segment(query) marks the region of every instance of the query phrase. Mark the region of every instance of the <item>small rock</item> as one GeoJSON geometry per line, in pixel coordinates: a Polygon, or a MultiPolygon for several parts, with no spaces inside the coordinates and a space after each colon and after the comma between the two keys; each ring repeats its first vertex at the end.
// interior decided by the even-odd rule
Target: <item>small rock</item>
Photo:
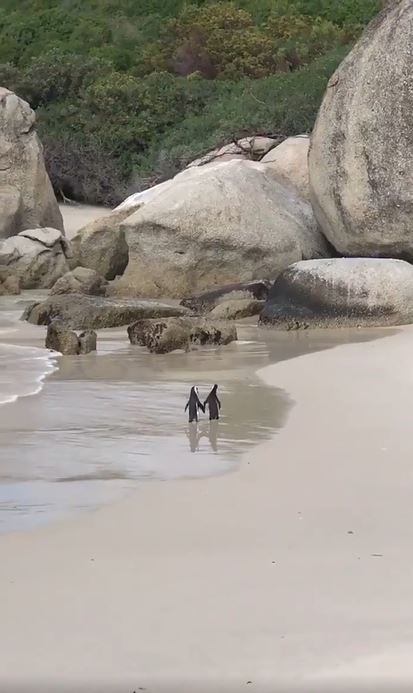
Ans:
{"type": "Polygon", "coordinates": [[[12,276],[18,276],[22,289],[49,288],[69,269],[66,254],[68,246],[65,238],[61,231],[51,228],[37,228],[25,230],[0,242],[0,265],[3,271],[7,268],[8,274],[12,276]]]}
{"type": "Polygon", "coordinates": [[[59,321],[55,321],[48,325],[46,340],[46,348],[59,352],[64,355],[75,355],[79,354],[79,340],[76,333],[66,328],[59,321]]]}
{"type": "Polygon", "coordinates": [[[79,343],[79,354],[87,354],[97,350],[97,337],[96,332],[92,330],[88,330],[80,334],[78,339],[79,343]]]}
{"type": "Polygon", "coordinates": [[[0,295],[17,295],[21,293],[20,282],[18,277],[12,275],[8,276],[2,281],[1,270],[0,272],[0,295]]]}
{"type": "Polygon", "coordinates": [[[213,323],[206,320],[200,320],[188,318],[172,318],[161,320],[139,320],[128,327],[128,333],[131,344],[146,346],[151,353],[166,353],[179,349],[189,350],[192,346],[215,345],[225,345],[237,339],[237,334],[235,326],[217,322],[213,323]]]}
{"type": "Polygon", "coordinates": [[[266,300],[268,296],[271,285],[271,283],[265,280],[258,280],[253,281],[226,285],[207,292],[205,292],[186,298],[181,301],[181,305],[186,307],[196,313],[206,313],[211,311],[223,302],[245,300],[266,300]]]}
{"type": "Polygon", "coordinates": [[[243,299],[239,300],[232,300],[221,303],[217,306],[209,313],[209,317],[217,319],[232,320],[241,319],[260,314],[265,304],[265,301],[261,301],[254,299],[243,299]]]}
{"type": "Polygon", "coordinates": [[[120,223],[135,212],[139,208],[139,204],[126,209],[118,210],[97,219],[78,231],[71,240],[73,256],[71,267],[80,266],[93,269],[108,280],[113,280],[117,275],[122,275],[128,263],[128,248],[124,233],[120,228],[120,223]]]}
{"type": "Polygon", "coordinates": [[[21,292],[20,281],[17,276],[10,276],[3,282],[3,288],[7,294],[15,295],[19,295],[21,292]]]}
{"type": "Polygon", "coordinates": [[[51,290],[51,295],[79,293],[87,295],[91,295],[100,296],[105,295],[108,282],[94,270],[79,266],[60,277],[53,286],[51,290]]]}

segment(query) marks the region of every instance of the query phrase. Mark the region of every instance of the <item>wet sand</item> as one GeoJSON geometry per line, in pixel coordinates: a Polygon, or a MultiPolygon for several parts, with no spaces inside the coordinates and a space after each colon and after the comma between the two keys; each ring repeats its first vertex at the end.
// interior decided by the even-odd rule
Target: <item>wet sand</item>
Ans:
{"type": "MultiPolygon", "coordinates": [[[[0,591],[3,601],[0,629],[0,679],[6,689],[80,690],[217,691],[300,689],[333,691],[337,681],[347,684],[354,675],[374,684],[377,660],[390,662],[381,672],[382,680],[400,684],[410,673],[405,654],[411,638],[413,583],[410,550],[412,544],[413,440],[408,434],[413,401],[411,357],[412,327],[394,331],[267,334],[260,359],[266,369],[260,372],[264,389],[276,388],[265,403],[256,377],[257,353],[230,351],[220,354],[170,355],[163,364],[157,360],[152,373],[141,366],[139,374],[156,378],[157,387],[170,382],[181,383],[181,378],[206,383],[221,379],[226,389],[226,414],[237,414],[250,383],[256,391],[233,438],[248,442],[247,425],[253,412],[263,403],[261,413],[273,405],[272,439],[259,447],[247,447],[243,459],[237,451],[233,472],[197,479],[144,483],[125,500],[41,529],[0,536],[0,591]],[[337,343],[358,339],[362,341],[327,349],[337,343]]],[[[67,397],[70,383],[91,382],[89,361],[82,380],[69,365],[50,377],[37,403],[60,391],[67,397]]],[[[114,367],[113,382],[121,382],[122,356],[114,367]]],[[[175,422],[170,421],[170,444],[179,433],[175,422]]],[[[175,459],[181,448],[172,448],[175,459]]]]}
{"type": "Polygon", "coordinates": [[[267,362],[267,347],[256,339],[255,330],[245,330],[255,339],[235,344],[224,350],[188,354],[180,353],[158,358],[126,342],[126,330],[100,335],[99,353],[82,357],[58,359],[58,369],[47,378],[41,395],[36,398],[25,397],[12,406],[2,407],[0,422],[0,532],[29,528],[49,521],[68,511],[91,509],[120,497],[145,482],[183,478],[196,478],[232,472],[239,464],[242,454],[251,446],[269,438],[284,422],[289,403],[284,393],[262,383],[255,374],[257,367],[267,362]],[[223,415],[218,425],[202,415],[198,425],[189,425],[184,410],[190,387],[196,382],[204,399],[215,380],[220,384],[220,394],[224,404],[223,415]]]}
{"type": "MultiPolygon", "coordinates": [[[[266,386],[256,375],[257,369],[281,359],[333,344],[345,338],[345,333],[312,335],[281,335],[249,325],[239,325],[240,341],[222,349],[205,349],[198,352],[153,356],[144,349],[129,345],[125,328],[99,331],[98,353],[76,358],[60,358],[56,360],[57,370],[44,380],[41,396],[24,397],[11,406],[2,406],[0,421],[0,533],[28,529],[56,520],[69,512],[90,510],[123,497],[144,483],[162,480],[200,478],[232,472],[238,468],[242,455],[251,447],[271,438],[283,425],[292,402],[283,390],[266,386]],[[218,382],[224,406],[219,424],[210,424],[206,416],[202,416],[198,426],[189,425],[183,411],[190,387],[196,382],[204,399],[214,382],[218,382]]],[[[7,345],[19,344],[18,349],[44,345],[45,329],[23,323],[19,319],[22,307],[35,296],[31,291],[20,297],[0,298],[1,341],[7,345]]],[[[20,361],[16,361],[10,376],[19,377],[20,361]]],[[[360,333],[357,337],[362,339],[369,337],[360,333]]]]}
{"type": "MultiPolygon", "coordinates": [[[[251,447],[271,438],[283,426],[292,403],[286,392],[266,385],[256,375],[257,369],[284,358],[333,345],[346,337],[346,332],[283,335],[245,324],[239,326],[240,341],[222,349],[206,349],[188,354],[176,353],[164,356],[152,356],[144,349],[129,345],[125,328],[99,331],[98,353],[76,358],[58,358],[54,360],[55,372],[47,376],[40,396],[23,398],[1,408],[0,427],[0,533],[33,528],[55,520],[70,512],[90,510],[123,497],[144,483],[162,480],[200,478],[232,472],[238,468],[243,454],[251,447]],[[207,416],[202,416],[198,426],[189,425],[183,411],[190,387],[196,382],[204,399],[214,382],[219,383],[220,396],[224,403],[219,425],[209,423],[207,416]]],[[[30,371],[30,358],[25,362],[14,357],[13,350],[25,354],[44,345],[45,329],[19,321],[22,306],[37,296],[32,291],[21,296],[0,298],[0,360],[5,347],[9,350],[7,398],[11,389],[24,393],[30,371]]],[[[32,368],[45,366],[41,352],[42,358],[32,362],[32,368]]],[[[357,333],[357,339],[371,338],[371,333],[357,333]]],[[[34,393],[42,387],[34,380],[34,393]]]]}

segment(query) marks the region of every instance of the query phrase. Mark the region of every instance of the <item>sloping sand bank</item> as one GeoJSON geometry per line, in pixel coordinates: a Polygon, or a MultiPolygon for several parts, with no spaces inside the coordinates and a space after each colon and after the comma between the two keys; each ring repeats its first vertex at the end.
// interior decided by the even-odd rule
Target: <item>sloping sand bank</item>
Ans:
{"type": "Polygon", "coordinates": [[[338,681],[346,691],[350,682],[374,684],[378,676],[388,691],[413,676],[411,649],[413,634],[413,328],[404,328],[397,333],[373,342],[346,345],[282,362],[261,372],[266,381],[285,389],[295,402],[287,423],[275,440],[248,454],[239,473],[205,480],[148,485],[127,501],[55,527],[24,534],[0,536],[0,675],[1,689],[117,691],[234,691],[335,690],[338,681]]]}
{"type": "Polygon", "coordinates": [[[79,229],[92,222],[96,219],[105,216],[110,213],[111,209],[100,206],[81,204],[60,204],[59,206],[63,219],[65,231],[68,238],[72,238],[79,229]]]}

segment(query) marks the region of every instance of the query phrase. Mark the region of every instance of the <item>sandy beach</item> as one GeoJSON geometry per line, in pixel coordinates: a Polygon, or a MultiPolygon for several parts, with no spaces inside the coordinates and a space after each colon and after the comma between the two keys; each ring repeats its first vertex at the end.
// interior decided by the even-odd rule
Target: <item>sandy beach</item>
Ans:
{"type": "Polygon", "coordinates": [[[67,203],[65,204],[60,204],[59,206],[63,219],[66,235],[69,239],[72,238],[79,229],[94,221],[96,219],[104,216],[112,210],[101,206],[73,203],[67,203]]]}
{"type": "Polygon", "coordinates": [[[0,679],[7,690],[81,690],[216,691],[333,690],[352,683],[374,685],[378,676],[382,685],[402,684],[413,673],[409,653],[412,617],[413,571],[410,556],[412,537],[413,442],[408,435],[413,399],[411,357],[412,328],[370,334],[373,339],[285,359],[260,371],[262,382],[283,392],[291,404],[285,424],[272,440],[248,450],[234,472],[197,480],[182,480],[145,484],[120,502],[29,532],[0,535],[2,614],[0,625],[0,679]]]}
{"type": "Polygon", "coordinates": [[[388,693],[413,690],[413,171],[413,0],[330,0],[150,2],[127,0],[0,0],[1,65],[0,108],[0,693],[388,693]]]}

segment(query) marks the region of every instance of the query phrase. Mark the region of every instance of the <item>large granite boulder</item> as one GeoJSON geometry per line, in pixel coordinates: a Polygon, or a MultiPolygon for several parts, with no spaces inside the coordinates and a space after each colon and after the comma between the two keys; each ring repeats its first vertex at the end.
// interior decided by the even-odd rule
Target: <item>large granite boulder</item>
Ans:
{"type": "Polygon", "coordinates": [[[287,329],[314,327],[364,326],[384,326],[405,324],[413,321],[413,266],[401,260],[364,258],[337,258],[331,259],[307,261],[296,263],[283,272],[274,283],[260,318],[261,323],[287,329]]]}
{"type": "Polygon", "coordinates": [[[58,279],[51,289],[51,294],[69,294],[74,293],[101,296],[105,295],[109,283],[103,277],[94,270],[81,267],[76,268],[68,272],[58,279]]]}
{"type": "Polygon", "coordinates": [[[22,195],[16,187],[9,185],[0,186],[0,239],[7,238],[18,233],[23,227],[22,223],[23,211],[23,206],[22,195]]]}
{"type": "Polygon", "coordinates": [[[0,237],[8,237],[26,229],[37,227],[50,227],[63,230],[63,222],[53,190],[45,168],[42,147],[35,130],[35,114],[27,103],[5,88],[0,87],[0,237]]]}
{"type": "Polygon", "coordinates": [[[96,329],[115,327],[127,325],[136,320],[147,318],[169,317],[185,315],[189,312],[183,307],[142,300],[106,298],[94,296],[88,296],[81,294],[72,294],[68,295],[52,295],[42,302],[29,304],[22,318],[31,323],[39,325],[47,325],[58,319],[64,326],[75,330],[96,329]]]}
{"type": "Polygon", "coordinates": [[[3,273],[18,279],[22,289],[49,288],[69,269],[68,260],[69,250],[67,242],[61,231],[53,228],[38,228],[23,231],[0,242],[0,268],[3,273]]]}
{"type": "Polygon", "coordinates": [[[261,163],[265,164],[274,176],[283,184],[290,185],[304,198],[310,200],[308,164],[308,155],[310,140],[308,135],[298,135],[300,136],[290,137],[276,147],[272,149],[261,159],[261,163]]]}
{"type": "Polygon", "coordinates": [[[128,327],[128,334],[131,344],[145,346],[152,353],[164,354],[179,349],[187,351],[192,348],[208,345],[226,345],[237,339],[237,333],[234,325],[229,325],[224,322],[190,318],[171,318],[162,320],[139,320],[128,327]]]}
{"type": "Polygon", "coordinates": [[[184,177],[176,177],[171,185],[155,198],[147,202],[121,224],[129,249],[129,261],[124,274],[118,282],[118,291],[130,295],[157,297],[167,296],[177,297],[224,284],[264,278],[275,278],[279,272],[294,261],[308,258],[328,256],[329,252],[324,238],[319,231],[310,205],[296,195],[294,191],[279,184],[262,164],[250,161],[233,160],[224,163],[190,169],[184,177]]]}
{"type": "Polygon", "coordinates": [[[362,37],[331,78],[313,131],[309,156],[309,168],[312,203],[318,220],[326,236],[339,252],[348,255],[395,257],[413,260],[413,128],[411,115],[413,111],[413,3],[409,0],[402,0],[390,4],[368,27],[362,37]]]}
{"type": "Polygon", "coordinates": [[[186,298],[181,301],[182,305],[199,314],[209,312],[223,302],[239,300],[263,300],[267,298],[271,283],[265,280],[258,280],[256,281],[246,282],[227,285],[219,288],[186,298]]]}
{"type": "Polygon", "coordinates": [[[120,224],[130,215],[139,208],[140,204],[135,204],[115,211],[93,221],[81,229],[72,237],[71,242],[73,258],[71,264],[72,268],[80,266],[94,270],[107,279],[112,280],[123,273],[128,263],[128,247],[126,243],[124,233],[120,228],[120,224]]]}
{"type": "Polygon", "coordinates": [[[270,138],[259,136],[253,136],[240,139],[235,142],[224,145],[191,162],[188,167],[177,174],[172,178],[139,192],[133,193],[117,207],[115,211],[129,209],[149,203],[165,193],[169,188],[178,182],[182,183],[187,177],[192,177],[206,168],[235,159],[259,160],[273,148],[277,145],[277,140],[270,138]]]}

